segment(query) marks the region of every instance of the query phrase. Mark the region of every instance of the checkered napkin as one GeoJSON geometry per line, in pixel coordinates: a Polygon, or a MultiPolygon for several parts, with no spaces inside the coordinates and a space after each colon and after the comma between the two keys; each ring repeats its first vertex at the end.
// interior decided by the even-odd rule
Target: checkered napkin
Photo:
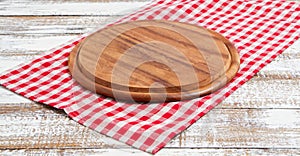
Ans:
{"type": "Polygon", "coordinates": [[[287,2],[279,0],[187,0],[162,0],[158,1],[153,1],[138,11],[121,19],[117,23],[136,20],[157,19],[185,22],[194,24],[208,28],[220,33],[234,43],[238,49],[241,59],[241,64],[239,72],[236,76],[228,85],[214,93],[204,97],[188,101],[144,105],[120,103],[112,100],[92,93],[80,87],[70,76],[67,65],[68,56],[73,47],[85,37],[83,35],[74,41],[66,43],[65,45],[28,63],[19,66],[0,75],[0,81],[3,86],[17,93],[34,101],[46,104],[63,110],[74,120],[101,133],[137,148],[154,154],[167,144],[173,137],[187,128],[219,103],[253,76],[262,68],[287,48],[300,37],[300,4],[296,2],[287,2]]]}

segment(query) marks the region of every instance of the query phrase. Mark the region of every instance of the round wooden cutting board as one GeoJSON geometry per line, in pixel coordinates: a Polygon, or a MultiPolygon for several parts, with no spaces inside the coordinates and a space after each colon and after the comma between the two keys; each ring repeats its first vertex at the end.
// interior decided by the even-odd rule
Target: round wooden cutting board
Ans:
{"type": "Polygon", "coordinates": [[[137,21],[124,23],[108,27],[100,30],[92,34],[85,39],[72,50],[69,59],[69,69],[74,79],[80,84],[86,88],[99,94],[115,98],[117,100],[129,102],[162,102],[193,99],[213,92],[222,87],[233,78],[239,68],[239,56],[237,50],[229,41],[219,34],[210,30],[194,25],[178,22],[151,20],[146,21],[137,21]]]}

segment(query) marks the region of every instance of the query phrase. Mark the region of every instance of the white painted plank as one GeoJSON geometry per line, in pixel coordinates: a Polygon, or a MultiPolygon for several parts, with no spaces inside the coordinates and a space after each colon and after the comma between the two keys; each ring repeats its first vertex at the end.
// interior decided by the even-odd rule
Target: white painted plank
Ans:
{"type": "Polygon", "coordinates": [[[1,93],[0,100],[0,106],[3,105],[11,104],[14,103],[32,103],[32,101],[22,96],[16,94],[6,89],[1,86],[0,87],[0,95],[1,93]]]}
{"type": "Polygon", "coordinates": [[[193,147],[198,148],[205,147],[209,147],[236,148],[234,147],[245,148],[247,147],[252,148],[300,148],[300,122],[299,124],[300,114],[299,110],[285,109],[237,109],[233,110],[227,109],[214,109],[209,113],[194,124],[184,132],[171,141],[168,145],[168,147],[193,147]],[[293,128],[289,130],[292,126],[293,128]]]}
{"type": "Polygon", "coordinates": [[[292,59],[288,59],[282,60],[278,59],[265,67],[257,74],[260,77],[266,77],[266,78],[270,77],[280,79],[287,79],[300,78],[300,59],[294,59],[290,58],[292,59]]]}
{"type": "Polygon", "coordinates": [[[290,80],[288,79],[283,79],[279,80],[275,79],[269,79],[253,78],[241,87],[230,96],[223,101],[219,106],[221,108],[254,108],[252,109],[259,108],[275,108],[273,109],[280,108],[300,108],[300,83],[299,79],[290,80]]]}
{"type": "Polygon", "coordinates": [[[6,53],[6,54],[11,52],[15,54],[21,51],[23,54],[28,52],[37,51],[44,52],[57,47],[58,46],[78,37],[78,35],[60,35],[56,36],[52,35],[42,36],[18,36],[2,35],[0,39],[0,53],[6,53]]]}
{"type": "Polygon", "coordinates": [[[0,15],[5,16],[29,16],[33,15],[54,16],[62,15],[81,16],[92,16],[90,15],[97,16],[124,15],[129,12],[131,12],[149,3],[149,1],[143,2],[109,2],[105,3],[101,2],[85,2],[63,1],[35,1],[33,2],[28,0],[22,1],[13,1],[7,0],[9,1],[0,1],[0,5],[1,7],[0,11],[0,15]]]}
{"type": "Polygon", "coordinates": [[[43,17],[45,16],[23,17],[0,17],[0,35],[26,35],[39,34],[37,35],[46,34],[53,34],[51,35],[60,34],[80,34],[84,33],[89,32],[99,27],[115,21],[121,17],[118,16],[111,16],[107,17],[97,16],[88,16],[84,17],[80,16],[58,16],[60,17],[54,16],[49,16],[43,17]]]}

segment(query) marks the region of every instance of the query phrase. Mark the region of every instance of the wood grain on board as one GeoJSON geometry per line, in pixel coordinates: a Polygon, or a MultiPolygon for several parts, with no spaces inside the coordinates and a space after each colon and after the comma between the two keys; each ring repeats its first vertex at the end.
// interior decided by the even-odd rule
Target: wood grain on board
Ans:
{"type": "MultiPolygon", "coordinates": [[[[260,71],[256,76],[240,88],[218,106],[180,135],[175,138],[163,149],[156,155],[209,155],[213,154],[226,155],[299,155],[300,129],[300,69],[300,41],[298,41],[281,55],[273,62],[260,71]]],[[[0,71],[11,68],[19,63],[28,61],[34,57],[55,47],[83,33],[90,31],[118,18],[124,14],[119,12],[121,5],[128,9],[133,9],[137,3],[146,3],[150,1],[136,1],[106,0],[97,3],[93,0],[88,1],[78,0],[56,1],[48,1],[14,1],[0,1],[0,71]],[[72,6],[73,10],[62,8],[72,6]]],[[[112,155],[117,154],[148,155],[140,151],[91,130],[69,119],[64,112],[41,104],[31,102],[0,87],[0,155],[32,155],[36,154],[53,155],[88,155],[93,154],[112,155]]]]}

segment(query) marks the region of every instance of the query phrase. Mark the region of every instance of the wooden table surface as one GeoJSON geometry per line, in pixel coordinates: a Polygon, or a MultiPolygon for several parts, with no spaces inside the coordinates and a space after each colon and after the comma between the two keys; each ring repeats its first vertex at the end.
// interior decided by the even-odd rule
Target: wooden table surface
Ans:
{"type": "MultiPolygon", "coordinates": [[[[300,39],[274,61],[262,70],[253,78],[213,110],[171,141],[167,146],[157,153],[157,155],[198,155],[202,154],[211,155],[300,155],[300,149],[300,39]]],[[[10,68],[20,63],[31,60],[36,56],[53,48],[81,34],[95,29],[120,17],[126,12],[148,3],[148,0],[58,0],[38,1],[23,0],[5,1],[0,1],[0,72],[10,68]]],[[[93,131],[71,120],[63,111],[54,109],[48,106],[32,102],[0,87],[0,155],[33,155],[37,154],[48,155],[144,155],[148,154],[93,131]]]]}

